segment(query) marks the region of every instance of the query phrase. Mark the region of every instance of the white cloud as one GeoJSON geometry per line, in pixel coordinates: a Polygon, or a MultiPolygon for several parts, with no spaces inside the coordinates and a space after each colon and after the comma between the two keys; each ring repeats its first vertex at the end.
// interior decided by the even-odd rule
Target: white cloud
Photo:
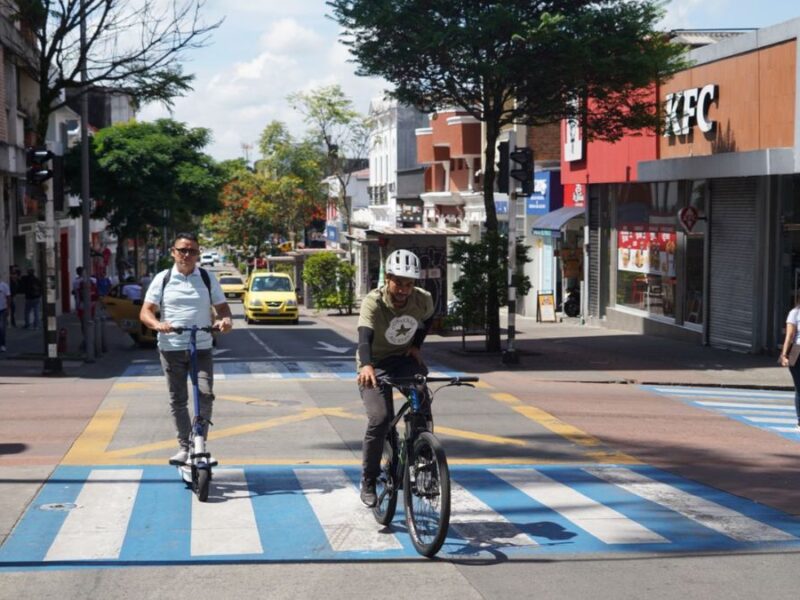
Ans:
{"type": "Polygon", "coordinates": [[[323,37],[311,29],[301,26],[294,18],[285,18],[274,22],[266,32],[260,38],[261,47],[276,53],[284,53],[307,54],[315,53],[325,45],[323,37]]]}

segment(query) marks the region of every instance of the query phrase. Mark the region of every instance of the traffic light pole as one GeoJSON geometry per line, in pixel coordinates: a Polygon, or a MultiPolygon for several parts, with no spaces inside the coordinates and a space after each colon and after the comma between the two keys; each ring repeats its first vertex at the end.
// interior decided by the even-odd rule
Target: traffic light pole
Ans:
{"type": "MultiPolygon", "coordinates": [[[[81,80],[84,85],[82,89],[81,102],[81,191],[82,217],[83,259],[83,279],[81,303],[83,308],[82,315],[82,326],[85,356],[85,362],[92,363],[95,359],[95,341],[93,316],[91,312],[91,251],[90,215],[89,162],[88,116],[88,90],[85,84],[87,77],[86,53],[82,51],[81,80]]],[[[85,0],[80,0],[80,35],[81,49],[85,49],[86,39],[86,25],[85,0]]]]}
{"type": "Polygon", "coordinates": [[[47,376],[58,376],[63,375],[63,367],[61,359],[58,355],[57,344],[56,297],[55,237],[54,200],[48,193],[45,204],[45,288],[46,292],[44,306],[44,317],[43,321],[45,328],[46,352],[43,368],[43,374],[47,376]]]}
{"type": "Polygon", "coordinates": [[[508,289],[507,347],[502,356],[502,362],[506,364],[519,364],[519,356],[514,346],[515,338],[516,296],[515,276],[516,266],[516,237],[517,193],[515,185],[509,191],[508,222],[508,271],[507,275],[508,289]]]}

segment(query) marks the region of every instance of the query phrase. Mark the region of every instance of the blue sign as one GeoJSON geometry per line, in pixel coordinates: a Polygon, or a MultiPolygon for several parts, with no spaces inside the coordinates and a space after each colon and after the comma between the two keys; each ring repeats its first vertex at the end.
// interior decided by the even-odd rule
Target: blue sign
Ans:
{"type": "Polygon", "coordinates": [[[334,225],[326,225],[326,240],[333,242],[339,242],[339,234],[338,227],[334,225]]]}
{"type": "Polygon", "coordinates": [[[543,215],[559,208],[563,205],[563,190],[560,180],[560,172],[556,171],[542,171],[534,173],[534,193],[526,199],[526,215],[543,215]]]}
{"type": "Polygon", "coordinates": [[[504,215],[508,215],[508,200],[495,200],[495,205],[496,213],[499,215],[503,214],[504,215]]]}

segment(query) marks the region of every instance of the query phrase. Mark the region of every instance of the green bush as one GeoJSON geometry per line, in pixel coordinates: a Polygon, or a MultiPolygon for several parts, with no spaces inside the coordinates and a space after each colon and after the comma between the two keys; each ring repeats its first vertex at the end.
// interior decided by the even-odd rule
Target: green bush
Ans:
{"type": "Polygon", "coordinates": [[[355,303],[354,285],[355,267],[348,262],[340,260],[336,253],[330,252],[322,252],[307,258],[304,265],[303,280],[309,286],[315,305],[320,308],[333,308],[338,310],[340,314],[352,314],[355,303]]]}

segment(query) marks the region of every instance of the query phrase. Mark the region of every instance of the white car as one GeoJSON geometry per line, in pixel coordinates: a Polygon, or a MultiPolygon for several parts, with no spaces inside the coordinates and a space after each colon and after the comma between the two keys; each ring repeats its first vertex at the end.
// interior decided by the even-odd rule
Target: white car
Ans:
{"type": "Polygon", "coordinates": [[[213,267],[215,263],[214,255],[211,253],[202,253],[200,260],[200,266],[205,266],[207,265],[213,267]]]}

